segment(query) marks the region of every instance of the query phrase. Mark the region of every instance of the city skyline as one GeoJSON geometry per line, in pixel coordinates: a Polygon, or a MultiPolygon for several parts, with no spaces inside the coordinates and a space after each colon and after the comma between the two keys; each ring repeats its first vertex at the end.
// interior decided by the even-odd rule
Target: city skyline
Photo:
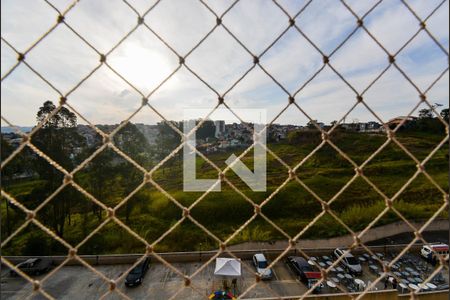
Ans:
{"type": "MultiPolygon", "coordinates": [[[[247,122],[234,121],[230,121],[219,119],[206,119],[206,121],[210,121],[214,122],[221,121],[225,121],[226,125],[246,123],[247,124],[262,124],[269,125],[269,123],[247,122]]],[[[365,121],[356,118],[349,120],[342,120],[341,124],[363,123],[378,122],[377,120],[371,120],[365,121]]],[[[281,123],[275,123],[277,122],[271,124],[271,126],[296,126],[298,127],[307,126],[307,123],[303,124],[281,123]]],[[[32,128],[38,124],[33,125],[17,125],[11,126],[5,125],[0,128],[4,129],[8,128],[13,129],[13,127],[24,128],[32,128]]],[[[165,121],[159,121],[161,122],[150,124],[152,123],[132,122],[130,123],[137,125],[156,126],[160,123],[162,123],[165,121]]],[[[199,121],[202,119],[188,119],[186,120],[166,120],[169,122],[178,122],[195,121],[199,121]]],[[[91,124],[97,126],[116,126],[121,123],[108,124],[104,123],[105,124],[91,124]]],[[[322,123],[325,125],[332,125],[336,119],[328,123],[324,122],[320,120],[312,120],[318,123],[322,123]]],[[[78,122],[77,125],[86,126],[90,127],[90,125],[82,122],[78,122]]],[[[387,121],[389,121],[397,118],[393,118],[387,121]]],[[[405,117],[403,116],[397,116],[400,117],[405,117]]],[[[416,117],[415,115],[411,117],[416,117]]]]}

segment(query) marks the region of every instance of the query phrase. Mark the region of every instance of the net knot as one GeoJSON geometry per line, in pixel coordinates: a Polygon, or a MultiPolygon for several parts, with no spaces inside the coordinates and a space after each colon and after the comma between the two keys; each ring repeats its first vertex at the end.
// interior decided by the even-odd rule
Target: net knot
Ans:
{"type": "Polygon", "coordinates": [[[190,286],[191,282],[191,279],[187,277],[186,276],[184,280],[184,284],[186,287],[190,286]]]}
{"type": "Polygon", "coordinates": [[[115,211],[114,209],[109,207],[107,210],[108,214],[108,218],[112,218],[115,217],[115,211]]]}
{"type": "Polygon", "coordinates": [[[70,184],[68,183],[72,182],[73,178],[74,177],[70,174],[66,174],[64,177],[64,184],[70,184]]]}
{"type": "Polygon", "coordinates": [[[72,258],[76,255],[77,251],[77,249],[73,248],[70,249],[68,254],[70,258],[72,258]]]}
{"type": "Polygon", "coordinates": [[[183,211],[183,217],[188,217],[190,214],[190,210],[188,208],[184,208],[183,211]]]}
{"type": "Polygon", "coordinates": [[[27,211],[26,215],[26,219],[29,220],[30,220],[34,219],[36,215],[34,211],[27,211]]]}
{"type": "Polygon", "coordinates": [[[19,61],[23,61],[25,59],[25,55],[22,53],[18,53],[17,61],[18,60],[19,61]]]}
{"type": "Polygon", "coordinates": [[[116,282],[115,281],[111,279],[109,283],[109,290],[111,291],[115,290],[116,286],[116,282]]]}
{"type": "Polygon", "coordinates": [[[33,290],[36,291],[40,290],[40,284],[39,280],[34,280],[33,283],[33,290]]]}

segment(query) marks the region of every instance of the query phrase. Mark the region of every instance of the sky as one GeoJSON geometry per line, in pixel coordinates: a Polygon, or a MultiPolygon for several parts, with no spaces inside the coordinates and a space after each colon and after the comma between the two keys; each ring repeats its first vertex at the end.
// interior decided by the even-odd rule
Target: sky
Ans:
{"type": "MultiPolygon", "coordinates": [[[[289,26],[289,18],[270,0],[240,0],[223,18],[222,23],[255,55],[265,54],[260,58],[260,64],[292,95],[323,65],[322,55],[298,32],[292,27],[265,53],[266,48],[289,26]]],[[[402,47],[419,29],[419,22],[399,0],[385,0],[365,17],[364,25],[391,54],[401,50],[396,57],[397,64],[417,85],[423,92],[448,68],[448,57],[424,31],[404,48],[402,47]]],[[[26,61],[64,95],[99,64],[99,55],[62,23],[26,56],[26,61]]],[[[107,60],[110,65],[144,94],[149,94],[170,74],[179,66],[179,59],[145,26],[141,26],[108,56],[107,60]]],[[[102,66],[76,90],[68,96],[68,103],[93,124],[116,124],[132,115],[141,105],[141,95],[105,66],[102,66]]],[[[253,57],[220,25],[201,45],[186,58],[186,65],[222,95],[253,65],[253,57]]],[[[121,0],[97,0],[93,1],[79,1],[65,17],[65,22],[101,53],[106,53],[124,37],[137,23],[137,14],[121,0]]],[[[163,0],[145,16],[145,23],[181,55],[185,56],[216,24],[216,17],[197,0],[163,0]]],[[[278,116],[288,103],[288,95],[257,66],[227,94],[223,100],[234,110],[244,109],[266,109],[268,120],[274,123],[304,125],[309,120],[300,110],[292,105],[278,116]]],[[[2,116],[14,125],[31,126],[36,123],[36,112],[46,99],[57,103],[60,95],[22,63],[18,68],[2,81],[1,96],[2,116]]],[[[1,0],[1,36],[22,53],[57,21],[57,12],[43,0],[1,0]]],[[[315,0],[295,19],[296,24],[323,53],[329,55],[356,27],[356,18],[338,0],[315,0]]],[[[360,94],[389,65],[387,54],[360,28],[330,59],[330,63],[360,94]]],[[[356,102],[356,94],[326,65],[323,70],[296,95],[296,102],[310,118],[326,123],[340,119],[356,102]]],[[[217,95],[183,66],[176,74],[150,96],[149,103],[168,120],[182,120],[184,109],[198,109],[202,114],[217,105],[217,95]]],[[[364,100],[384,122],[396,116],[408,114],[420,100],[418,91],[392,66],[364,95],[364,100]]],[[[427,28],[448,53],[449,41],[449,0],[427,22],[427,28]]],[[[448,70],[426,95],[430,102],[448,105],[449,89],[448,70]]],[[[437,0],[409,0],[409,4],[417,13],[424,20],[441,1],[437,0]]],[[[1,46],[1,73],[2,78],[16,62],[17,55],[2,41],[1,46]]],[[[155,124],[162,119],[149,108],[145,107],[130,120],[135,123],[155,124]]],[[[346,118],[346,122],[376,120],[375,116],[359,104],[346,118]]],[[[358,16],[364,15],[377,1],[345,0],[358,16]]],[[[308,2],[303,0],[276,0],[292,17],[308,2]]],[[[219,16],[234,2],[229,0],[204,0],[219,16]]],[[[143,14],[155,1],[129,1],[139,14],[143,14]]],[[[67,0],[49,0],[57,9],[64,11],[72,2],[67,0]]]]}

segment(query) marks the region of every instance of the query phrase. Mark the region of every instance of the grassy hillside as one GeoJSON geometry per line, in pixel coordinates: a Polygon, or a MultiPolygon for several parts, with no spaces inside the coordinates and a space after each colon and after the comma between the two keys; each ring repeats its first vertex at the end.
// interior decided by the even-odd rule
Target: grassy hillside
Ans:
{"type": "MultiPolygon", "coordinates": [[[[182,216],[181,210],[167,197],[151,185],[147,185],[130,198],[128,206],[121,206],[118,211],[119,218],[137,233],[150,242],[155,241],[182,216]]],[[[192,217],[221,239],[226,239],[248,219],[253,215],[253,207],[239,194],[226,184],[222,182],[222,192],[211,192],[191,210],[192,217]]],[[[353,166],[330,146],[326,145],[299,166],[296,175],[323,200],[328,201],[334,197],[355,174],[353,166]]],[[[262,212],[290,236],[294,236],[321,212],[321,207],[312,195],[296,181],[290,181],[263,207],[262,212]]],[[[363,179],[357,178],[330,204],[333,210],[352,230],[360,230],[373,220],[385,207],[383,198],[363,179]]],[[[364,174],[390,198],[413,176],[417,169],[414,161],[396,144],[391,143],[365,166],[364,174]]],[[[430,216],[444,203],[442,195],[424,175],[420,175],[395,199],[394,207],[410,220],[424,219],[430,216]]],[[[80,253],[126,253],[144,251],[144,245],[114,223],[109,223],[80,247],[80,253]]],[[[105,214],[96,214],[90,201],[81,197],[77,197],[66,223],[63,238],[73,245],[78,244],[105,219],[105,214]]],[[[157,251],[203,250],[217,248],[217,243],[189,220],[185,221],[157,244],[157,251]]],[[[58,242],[53,241],[32,224],[24,230],[3,249],[4,254],[36,254],[67,253],[58,242]]],[[[337,132],[330,139],[357,164],[362,163],[387,140],[385,135],[337,132]]],[[[194,192],[183,192],[181,159],[177,156],[167,162],[155,173],[154,180],[175,199],[187,207],[203,194],[194,192]]],[[[107,205],[113,206],[120,202],[136,186],[125,186],[126,178],[125,174],[112,172],[108,174],[107,193],[99,194],[89,186],[94,179],[91,173],[82,170],[74,180],[107,205]]],[[[288,177],[288,171],[274,156],[267,155],[267,192],[253,192],[231,172],[226,174],[232,183],[254,202],[261,203],[275,191],[288,177]]],[[[301,162],[321,141],[319,135],[313,133],[304,138],[287,143],[268,144],[270,149],[292,167],[301,162]]],[[[443,134],[400,133],[398,138],[419,160],[423,160],[438,144],[443,138],[443,134]]],[[[249,226],[233,239],[231,243],[260,240],[265,241],[283,238],[283,234],[276,230],[259,215],[249,226]]],[[[9,182],[3,185],[6,191],[34,207],[44,198],[37,193],[40,183],[37,179],[18,182],[9,182]]],[[[426,165],[426,170],[444,190],[448,191],[448,148],[445,144],[426,165]]],[[[328,214],[321,218],[303,234],[302,238],[321,238],[347,234],[346,230],[328,214]]],[[[203,160],[198,157],[197,172],[199,178],[217,178],[217,172],[203,160]]],[[[16,228],[24,222],[24,215],[10,207],[8,211],[10,223],[16,228]]],[[[222,169],[230,153],[219,153],[208,157],[222,169]]],[[[376,225],[382,225],[399,219],[394,212],[388,212],[376,225]]],[[[2,237],[9,236],[4,230],[5,224],[6,207],[4,199],[1,204],[2,222],[2,237]]],[[[252,151],[242,159],[249,166],[253,166],[252,151]]],[[[43,209],[44,214],[38,216],[44,223],[51,214],[43,209]]],[[[67,198],[79,193],[73,189],[67,188],[67,198]]]]}

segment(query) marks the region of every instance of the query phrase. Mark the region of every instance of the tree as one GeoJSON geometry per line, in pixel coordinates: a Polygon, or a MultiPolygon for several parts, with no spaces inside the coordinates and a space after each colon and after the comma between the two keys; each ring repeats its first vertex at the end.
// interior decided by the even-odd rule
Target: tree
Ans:
{"type": "MultiPolygon", "coordinates": [[[[17,174],[17,170],[20,165],[14,164],[11,160],[8,165],[7,164],[5,168],[2,168],[1,172],[1,176],[2,184],[6,181],[10,179],[16,172],[17,174]]],[[[1,160],[2,162],[11,155],[11,154],[14,150],[14,149],[4,138],[2,133],[1,138],[1,160]]]]}
{"type": "Polygon", "coordinates": [[[448,124],[449,122],[449,108],[444,108],[446,109],[442,109],[440,113],[440,115],[448,124]]]}
{"type": "Polygon", "coordinates": [[[124,152],[128,155],[134,160],[142,166],[149,167],[149,159],[148,154],[150,150],[150,146],[147,140],[141,131],[132,123],[128,123],[120,129],[114,136],[114,143],[124,152]]]}
{"type": "MultiPolygon", "coordinates": [[[[114,158],[113,153],[111,149],[107,148],[98,154],[88,165],[88,169],[89,179],[87,184],[89,187],[89,192],[93,194],[96,198],[103,202],[108,198],[108,188],[112,183],[108,181],[111,180],[111,174],[116,174],[112,166],[112,162],[114,158]]],[[[91,206],[92,212],[97,218],[100,221],[102,217],[102,209],[95,203],[91,201],[91,206]]]]}
{"type": "MultiPolygon", "coordinates": [[[[33,161],[34,161],[31,149],[25,147],[11,160],[8,163],[1,171],[1,179],[3,184],[7,181],[15,179],[15,175],[24,173],[31,174],[33,173],[33,161]]],[[[16,147],[10,144],[5,138],[3,134],[1,136],[1,160],[4,161],[12,154],[16,147]]],[[[15,138],[19,138],[22,136],[16,134],[11,137],[15,138]]]]}
{"type": "MultiPolygon", "coordinates": [[[[445,128],[440,120],[436,117],[434,117],[434,111],[439,107],[443,105],[435,102],[430,108],[424,108],[419,111],[419,118],[415,121],[411,122],[409,130],[428,132],[441,132],[445,131],[445,128]]],[[[444,108],[441,112],[441,117],[448,120],[448,108],[446,113],[444,108]],[[447,112],[447,118],[445,115],[447,112]]]]}
{"type": "Polygon", "coordinates": [[[1,160],[4,161],[7,157],[11,156],[10,155],[14,150],[14,149],[4,138],[2,133],[1,138],[1,160]]]}
{"type": "Polygon", "coordinates": [[[429,119],[433,118],[433,110],[436,110],[437,108],[442,106],[442,104],[436,103],[432,105],[431,104],[431,108],[426,108],[419,110],[419,118],[422,119],[429,119]]]}
{"type": "MultiPolygon", "coordinates": [[[[84,144],[84,138],[79,135],[76,128],[77,124],[77,120],[76,115],[63,106],[55,114],[51,115],[57,107],[50,101],[46,101],[37,113],[37,121],[41,122],[48,119],[32,138],[32,143],[39,149],[67,170],[73,169],[73,157],[76,155],[74,149],[81,148],[84,144]]],[[[68,192],[66,188],[58,194],[50,203],[46,205],[45,215],[45,219],[59,236],[63,236],[66,217],[70,216],[71,204],[76,201],[77,194],[68,192]]],[[[41,179],[46,181],[45,186],[41,187],[46,197],[62,184],[63,174],[50,164],[43,158],[36,159],[36,169],[41,179]]]]}
{"type": "Polygon", "coordinates": [[[306,143],[311,144],[315,144],[320,143],[321,139],[321,135],[319,131],[315,130],[308,131],[304,130],[293,130],[288,133],[287,139],[289,144],[304,144],[306,143]]]}
{"type": "MultiPolygon", "coordinates": [[[[125,160],[110,148],[106,148],[95,157],[88,165],[86,185],[89,187],[89,191],[99,200],[109,205],[118,197],[122,199],[132,192],[143,179],[143,173],[132,164],[125,160]],[[115,195],[116,192],[121,195],[115,195]]],[[[133,123],[127,123],[117,132],[113,136],[113,144],[137,163],[147,169],[150,169],[150,145],[145,137],[133,123]]],[[[129,200],[124,204],[126,222],[128,222],[134,203],[129,200]]],[[[102,209],[97,205],[92,202],[92,213],[101,221],[102,209]]],[[[101,143],[99,139],[94,147],[98,147],[101,143]]]]}
{"type": "MultiPolygon", "coordinates": [[[[149,150],[150,146],[142,133],[137,128],[134,124],[128,123],[115,135],[114,140],[120,149],[142,166],[146,166],[146,158],[145,153],[149,150]]],[[[130,163],[125,163],[118,166],[118,173],[121,174],[121,179],[124,189],[125,195],[130,194],[143,179],[143,173],[130,163]]],[[[127,224],[135,202],[128,200],[125,204],[125,217],[127,224]]]]}
{"type": "MultiPolygon", "coordinates": [[[[2,186],[6,186],[11,181],[17,178],[17,174],[32,174],[32,164],[34,160],[31,151],[28,147],[25,147],[11,160],[1,169],[1,182],[2,186]]],[[[12,229],[17,221],[14,217],[17,215],[14,211],[18,208],[11,204],[7,199],[2,197],[1,199],[5,201],[5,207],[6,211],[4,217],[2,220],[2,233],[4,236],[8,236],[12,233],[12,229]],[[12,210],[12,213],[9,211],[12,210]]],[[[10,144],[5,138],[3,134],[1,134],[1,160],[2,162],[8,158],[16,149],[16,147],[10,144]]],[[[15,133],[12,138],[18,138],[21,136],[15,133]]],[[[21,201],[20,196],[15,196],[21,201]]]]}
{"type": "Polygon", "coordinates": [[[433,117],[433,113],[431,109],[427,109],[425,108],[420,110],[419,111],[419,118],[422,119],[431,119],[433,117]]]}
{"type": "MultiPolygon", "coordinates": [[[[75,154],[73,149],[84,146],[85,142],[83,137],[79,135],[76,128],[77,124],[77,119],[75,114],[71,112],[65,107],[61,107],[59,111],[51,117],[48,120],[36,133],[33,137],[33,143],[42,151],[66,169],[74,168],[72,160],[75,154]]],[[[47,118],[53,111],[57,107],[50,101],[46,101],[37,114],[37,121],[41,122],[47,118]]],[[[45,168],[52,174],[46,174],[49,180],[54,178],[54,168],[45,168]]]]}
{"type": "MultiPolygon", "coordinates": [[[[172,152],[175,148],[179,146],[181,142],[181,138],[179,134],[172,129],[168,122],[164,121],[157,124],[158,134],[156,140],[156,146],[157,160],[159,161],[163,159],[172,152]]],[[[183,132],[182,124],[177,122],[169,121],[174,126],[183,132]]],[[[175,156],[175,160],[181,157],[182,151],[179,151],[175,156]]],[[[167,166],[168,166],[172,163],[168,161],[167,166]]],[[[164,171],[164,167],[162,170],[164,171]]]]}
{"type": "MultiPolygon", "coordinates": [[[[211,138],[215,137],[215,126],[214,122],[210,120],[206,120],[197,130],[196,132],[196,136],[198,139],[202,139],[211,138]]],[[[196,122],[197,126],[199,122],[196,122]]]]}
{"type": "Polygon", "coordinates": [[[316,129],[317,120],[310,120],[312,121],[308,121],[307,126],[309,129],[316,129]]]}

